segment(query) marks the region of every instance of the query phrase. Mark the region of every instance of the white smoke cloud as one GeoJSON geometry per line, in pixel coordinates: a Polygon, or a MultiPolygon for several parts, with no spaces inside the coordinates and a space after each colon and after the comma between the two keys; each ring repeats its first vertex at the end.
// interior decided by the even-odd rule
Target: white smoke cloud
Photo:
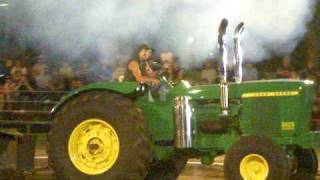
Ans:
{"type": "Polygon", "coordinates": [[[245,56],[256,62],[268,57],[270,53],[285,54],[290,53],[305,34],[306,30],[306,24],[312,19],[314,0],[198,0],[70,0],[27,0],[23,1],[12,1],[10,5],[12,17],[9,24],[17,19],[24,22],[28,26],[22,26],[20,33],[38,40],[43,43],[75,57],[79,57],[86,48],[97,48],[99,53],[105,58],[112,59],[119,53],[127,53],[132,51],[132,47],[142,42],[148,42],[159,51],[163,49],[169,49],[176,53],[184,64],[189,63],[191,59],[201,60],[214,51],[217,45],[217,32],[219,24],[222,18],[227,18],[229,22],[228,37],[230,44],[235,26],[242,21],[246,24],[243,40],[243,47],[245,56]],[[17,16],[15,12],[21,12],[17,16]],[[190,42],[190,38],[195,40],[190,42]]]}

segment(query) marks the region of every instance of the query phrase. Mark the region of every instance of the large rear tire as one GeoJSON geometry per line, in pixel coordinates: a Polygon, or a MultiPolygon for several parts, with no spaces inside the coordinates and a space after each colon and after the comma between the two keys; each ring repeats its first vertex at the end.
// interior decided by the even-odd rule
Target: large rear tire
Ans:
{"type": "Polygon", "coordinates": [[[251,136],[247,137],[243,137],[237,142],[232,145],[226,155],[224,165],[224,172],[226,180],[247,180],[251,179],[258,180],[289,180],[289,173],[290,171],[288,161],[286,154],[281,147],[270,139],[265,137],[255,136],[251,136]]]}
{"type": "Polygon", "coordinates": [[[148,166],[151,160],[151,137],[146,124],[140,112],[133,104],[131,100],[120,95],[102,91],[88,92],[80,95],[64,105],[57,113],[54,118],[51,130],[48,137],[49,143],[48,151],[51,165],[58,179],[79,180],[81,179],[85,180],[100,179],[106,180],[115,179],[143,179],[147,172],[148,166]]]}
{"type": "Polygon", "coordinates": [[[306,179],[310,180],[314,180],[317,174],[318,166],[318,162],[316,152],[312,149],[304,149],[300,147],[297,147],[294,152],[294,155],[296,159],[297,163],[297,167],[294,173],[292,174],[291,179],[294,180],[302,180],[306,179]]]}

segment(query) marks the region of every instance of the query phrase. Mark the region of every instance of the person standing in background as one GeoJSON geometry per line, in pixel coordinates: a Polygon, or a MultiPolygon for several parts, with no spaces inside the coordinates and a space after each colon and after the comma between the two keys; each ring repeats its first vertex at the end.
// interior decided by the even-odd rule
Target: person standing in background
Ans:
{"type": "Polygon", "coordinates": [[[207,60],[204,62],[203,69],[201,71],[201,82],[203,82],[205,84],[212,84],[216,82],[217,78],[217,72],[214,68],[212,60],[207,60]]]}
{"type": "Polygon", "coordinates": [[[243,81],[259,80],[257,79],[259,79],[258,72],[254,65],[255,64],[250,63],[246,63],[243,70],[243,81]]]}
{"type": "Polygon", "coordinates": [[[290,56],[285,56],[282,61],[281,67],[277,69],[277,70],[276,74],[278,78],[284,78],[289,79],[287,78],[292,78],[292,75],[293,69],[290,63],[291,59],[290,56]]]}

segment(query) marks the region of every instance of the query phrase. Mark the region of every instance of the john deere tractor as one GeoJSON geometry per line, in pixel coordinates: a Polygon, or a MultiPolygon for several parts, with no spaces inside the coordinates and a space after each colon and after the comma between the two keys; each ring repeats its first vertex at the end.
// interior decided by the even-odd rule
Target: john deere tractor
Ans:
{"type": "Polygon", "coordinates": [[[210,165],[216,156],[226,154],[224,164],[224,172],[226,180],[283,180],[296,179],[310,180],[315,178],[318,164],[315,150],[320,148],[320,133],[310,130],[312,102],[314,94],[313,81],[287,80],[270,80],[242,82],[242,60],[240,42],[244,26],[241,22],[236,28],[234,35],[235,82],[227,82],[227,53],[225,37],[228,21],[224,18],[220,24],[218,41],[221,58],[221,75],[219,84],[192,86],[186,81],[174,85],[162,78],[162,86],[167,87],[165,94],[157,95],[149,85],[136,82],[116,82],[92,84],[79,89],[64,97],[61,101],[52,111],[53,121],[49,135],[49,155],[50,163],[59,179],[126,179],[173,179],[177,177],[187,162],[187,158],[200,158],[203,165],[210,165]]]}

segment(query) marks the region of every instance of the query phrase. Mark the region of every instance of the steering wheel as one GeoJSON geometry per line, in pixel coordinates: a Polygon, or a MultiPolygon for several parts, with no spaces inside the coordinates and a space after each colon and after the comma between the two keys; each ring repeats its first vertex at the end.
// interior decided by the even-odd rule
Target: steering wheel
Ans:
{"type": "Polygon", "coordinates": [[[170,88],[173,88],[174,86],[174,82],[170,81],[164,76],[160,76],[160,85],[164,85],[170,88]]]}

